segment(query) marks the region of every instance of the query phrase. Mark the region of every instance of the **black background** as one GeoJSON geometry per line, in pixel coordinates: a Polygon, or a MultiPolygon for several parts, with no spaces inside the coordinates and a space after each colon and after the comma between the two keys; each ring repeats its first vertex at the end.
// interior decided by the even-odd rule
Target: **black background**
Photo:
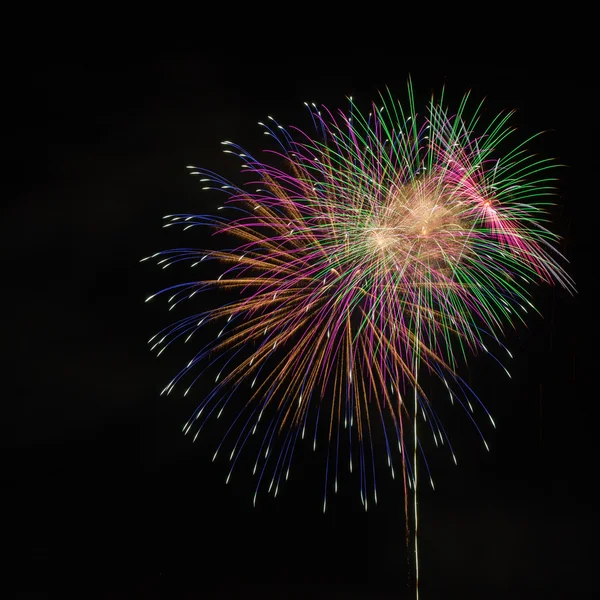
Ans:
{"type": "Polygon", "coordinates": [[[404,46],[299,48],[300,41],[278,53],[276,40],[250,52],[244,44],[159,44],[148,34],[142,41],[101,39],[85,44],[85,35],[72,44],[40,46],[36,54],[11,65],[11,106],[7,114],[10,200],[4,222],[6,327],[3,436],[7,574],[4,584],[8,597],[199,598],[396,598],[413,597],[411,567],[406,557],[401,487],[382,477],[379,507],[363,513],[355,481],[321,514],[322,467],[308,457],[276,500],[264,495],[252,508],[253,487],[244,475],[225,486],[226,463],[211,460],[216,439],[209,434],[193,444],[180,430],[195,405],[193,400],[158,395],[188,355],[177,348],[156,360],[145,341],[169,319],[163,305],[142,302],[169,279],[162,271],[139,259],[159,250],[181,245],[184,233],[161,229],[163,215],[172,212],[210,212],[220,203],[186,173],[186,164],[200,165],[236,179],[237,163],[221,153],[220,140],[234,140],[257,154],[266,143],[257,122],[271,114],[283,123],[309,127],[304,100],[344,108],[348,94],[363,108],[386,86],[403,98],[409,73],[422,99],[445,83],[454,103],[470,88],[476,101],[486,98],[487,116],[513,107],[520,137],[548,131],[531,149],[562,162],[553,229],[560,232],[579,295],[546,287],[534,293],[543,317],[533,314],[506,337],[515,359],[507,362],[512,380],[480,358],[470,361],[470,382],[494,415],[498,430],[485,429],[492,451],[488,454],[457,410],[439,409],[452,426],[460,464],[456,468],[444,453],[432,453],[436,492],[423,486],[420,505],[421,597],[499,598],[520,597],[566,598],[587,591],[594,580],[595,476],[594,312],[593,295],[596,289],[597,122],[593,54],[581,44],[557,49],[550,30],[531,51],[512,55],[424,50],[404,46]]]}

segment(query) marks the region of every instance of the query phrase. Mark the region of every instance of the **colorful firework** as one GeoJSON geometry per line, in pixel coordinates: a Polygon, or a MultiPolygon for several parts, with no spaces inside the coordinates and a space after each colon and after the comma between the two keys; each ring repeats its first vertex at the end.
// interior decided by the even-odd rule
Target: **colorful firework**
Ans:
{"type": "Polygon", "coordinates": [[[494,420],[457,372],[461,357],[489,351],[486,342],[507,351],[499,340],[505,327],[523,318],[531,304],[529,288],[536,282],[558,283],[571,291],[574,285],[560,265],[561,256],[554,247],[558,237],[545,228],[547,197],[554,185],[548,171],[553,161],[528,155],[524,141],[498,157],[498,147],[510,143],[509,113],[496,116],[480,133],[481,104],[466,118],[467,94],[454,115],[444,107],[444,94],[428,103],[425,115],[417,114],[410,84],[407,109],[390,96],[373,105],[369,115],[360,114],[350,98],[350,111],[336,113],[307,104],[316,134],[309,136],[293,126],[286,130],[273,119],[260,124],[275,143],[268,162],[261,162],[232,142],[224,142],[225,152],[239,156],[249,181],[241,188],[208,171],[189,166],[207,190],[221,190],[228,196],[217,216],[169,215],[165,226],[211,227],[236,243],[230,250],[174,249],[153,255],[164,268],[183,260],[195,267],[217,260],[224,268],[218,279],[184,282],[152,295],[168,294],[171,309],[214,287],[232,294],[224,304],[186,317],[155,335],[150,341],[159,354],[177,340],[199,339],[202,327],[219,322],[218,333],[200,348],[162,392],[170,395],[177,386],[187,395],[208,368],[217,372],[213,389],[205,395],[183,430],[197,437],[209,418],[230,410],[231,424],[214,457],[229,441],[229,478],[253,434],[259,433],[254,469],[257,479],[254,503],[261,485],[276,495],[283,480],[289,477],[295,449],[308,432],[314,447],[322,435],[327,448],[323,504],[325,511],[328,493],[337,491],[341,466],[358,473],[360,496],[366,511],[370,498],[377,503],[376,454],[382,453],[394,478],[394,465],[400,464],[408,528],[408,489],[414,491],[414,535],[416,551],[418,415],[422,417],[436,444],[447,445],[456,463],[450,440],[421,381],[434,377],[444,382],[451,400],[461,404],[488,447],[473,415],[475,402],[494,420]],[[383,433],[381,449],[372,442],[375,427],[383,433]]]}

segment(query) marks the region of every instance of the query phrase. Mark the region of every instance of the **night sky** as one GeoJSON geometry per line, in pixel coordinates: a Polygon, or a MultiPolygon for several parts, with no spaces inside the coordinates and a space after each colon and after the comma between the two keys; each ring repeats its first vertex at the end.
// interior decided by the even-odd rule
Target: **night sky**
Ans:
{"type": "MultiPolygon", "coordinates": [[[[528,327],[519,324],[505,339],[515,358],[507,363],[512,380],[485,358],[472,359],[463,373],[493,414],[498,430],[485,429],[492,452],[486,452],[466,417],[443,401],[439,408],[456,446],[460,464],[455,468],[447,452],[431,450],[436,492],[423,485],[420,500],[421,598],[571,598],[588,590],[595,578],[596,476],[594,367],[591,360],[596,326],[591,297],[597,289],[596,240],[592,228],[597,212],[598,126],[592,54],[579,47],[567,55],[541,47],[516,59],[481,58],[478,64],[442,51],[433,57],[395,49],[352,56],[258,51],[249,57],[184,46],[162,50],[127,44],[119,47],[46,52],[15,67],[5,145],[11,154],[4,228],[4,304],[3,459],[6,577],[2,583],[9,598],[246,598],[412,598],[412,564],[406,560],[402,487],[385,475],[380,478],[378,507],[363,513],[356,478],[321,512],[323,467],[318,455],[300,452],[295,474],[276,499],[265,495],[253,509],[251,478],[242,473],[225,486],[226,460],[211,462],[218,436],[210,431],[194,444],[180,430],[196,404],[193,399],[158,394],[189,357],[179,345],[156,360],[145,341],[172,318],[162,303],[144,304],[144,299],[170,281],[167,273],[140,258],[169,247],[207,244],[206,236],[161,229],[163,215],[173,212],[211,212],[222,198],[205,193],[184,167],[196,163],[240,182],[237,161],[221,153],[221,140],[233,140],[258,155],[266,140],[257,122],[271,114],[283,123],[310,127],[304,101],[345,108],[350,94],[363,109],[386,86],[403,98],[409,73],[422,99],[445,83],[453,105],[470,88],[476,101],[486,98],[486,115],[513,108],[520,138],[547,130],[530,148],[563,164],[553,228],[564,237],[561,248],[572,263],[567,269],[577,282],[578,296],[544,286],[535,291],[536,304],[544,316],[529,314],[528,327]]],[[[197,388],[198,395],[211,386],[208,377],[197,388]]]]}

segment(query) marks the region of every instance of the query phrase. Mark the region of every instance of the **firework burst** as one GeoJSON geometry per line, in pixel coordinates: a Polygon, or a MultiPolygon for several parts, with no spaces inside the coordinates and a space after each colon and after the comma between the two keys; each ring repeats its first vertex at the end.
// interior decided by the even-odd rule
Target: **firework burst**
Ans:
{"type": "Polygon", "coordinates": [[[207,190],[221,190],[228,196],[217,216],[169,215],[165,226],[211,227],[236,243],[230,250],[176,249],[153,255],[164,268],[182,260],[200,268],[206,261],[217,261],[224,267],[218,279],[185,282],[158,292],[169,294],[171,309],[213,287],[232,293],[223,305],[185,317],[149,340],[159,354],[177,340],[199,340],[208,323],[219,323],[216,338],[202,341],[192,359],[163,390],[168,394],[178,387],[187,395],[208,367],[217,372],[213,389],[205,395],[183,430],[196,438],[209,418],[228,410],[231,425],[214,456],[227,446],[231,473],[253,434],[260,433],[254,468],[257,480],[254,502],[262,485],[275,495],[289,474],[295,449],[307,432],[316,446],[321,435],[327,447],[323,509],[329,492],[337,490],[341,466],[357,472],[361,499],[366,510],[370,499],[377,502],[376,455],[380,451],[394,477],[396,464],[403,482],[408,523],[407,490],[417,488],[417,415],[421,415],[436,444],[447,445],[456,463],[450,440],[420,381],[438,377],[447,388],[451,400],[460,403],[486,443],[472,413],[476,403],[492,418],[456,371],[462,356],[489,351],[486,343],[505,351],[499,337],[532,306],[529,289],[541,281],[573,288],[554,246],[558,238],[545,228],[547,197],[554,185],[547,170],[553,163],[528,155],[524,142],[498,157],[498,148],[511,137],[510,113],[497,116],[480,133],[481,104],[466,118],[467,96],[455,114],[444,107],[444,98],[430,101],[423,116],[416,113],[411,85],[407,107],[383,96],[367,116],[358,111],[350,98],[350,111],[336,113],[307,104],[316,134],[308,135],[293,127],[285,129],[272,118],[262,125],[275,142],[268,162],[258,161],[236,144],[224,141],[225,152],[239,156],[249,181],[241,188],[202,168],[189,167],[207,190]],[[383,433],[384,443],[377,449],[372,441],[375,427],[383,433]]]}

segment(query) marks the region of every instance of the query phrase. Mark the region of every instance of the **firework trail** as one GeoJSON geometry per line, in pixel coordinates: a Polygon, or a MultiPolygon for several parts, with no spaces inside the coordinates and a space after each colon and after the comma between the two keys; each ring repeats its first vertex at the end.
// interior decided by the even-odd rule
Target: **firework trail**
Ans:
{"type": "Polygon", "coordinates": [[[230,293],[228,303],[183,318],[149,340],[158,355],[177,340],[201,339],[200,329],[218,322],[217,338],[202,341],[192,359],[162,391],[169,395],[177,386],[186,396],[208,368],[217,372],[213,389],[202,400],[183,430],[196,438],[208,420],[228,410],[231,425],[214,456],[228,444],[230,466],[227,481],[253,434],[260,433],[254,470],[257,480],[254,502],[262,485],[275,495],[290,472],[295,449],[308,432],[314,448],[321,435],[327,447],[323,503],[325,511],[328,493],[338,491],[338,473],[343,467],[358,473],[361,500],[366,511],[370,499],[377,503],[376,452],[384,454],[393,478],[398,462],[404,490],[407,529],[409,521],[408,490],[414,491],[414,540],[417,551],[417,452],[421,445],[416,423],[419,414],[437,445],[447,445],[456,464],[452,444],[420,382],[424,377],[443,380],[451,400],[460,403],[488,448],[474,415],[473,404],[479,405],[494,426],[493,418],[457,373],[457,366],[468,354],[491,353],[486,343],[508,352],[499,340],[505,327],[521,320],[531,305],[529,288],[536,282],[557,283],[572,291],[573,283],[560,265],[562,257],[554,247],[559,238],[545,228],[547,197],[554,185],[547,171],[553,162],[528,155],[524,141],[498,157],[498,148],[511,141],[510,113],[497,115],[478,135],[481,104],[466,118],[467,94],[455,114],[444,107],[444,97],[430,101],[423,116],[416,113],[412,88],[409,83],[407,107],[383,95],[367,116],[358,111],[350,98],[350,111],[332,113],[326,108],[306,104],[316,132],[311,136],[294,127],[284,128],[271,118],[261,125],[275,142],[267,163],[259,161],[232,142],[224,142],[225,152],[238,156],[249,181],[241,188],[204,169],[188,167],[206,189],[223,191],[227,197],[216,216],[168,215],[165,226],[210,227],[235,243],[229,250],[179,248],[151,256],[164,268],[185,260],[193,268],[215,260],[224,267],[218,279],[184,282],[152,295],[169,294],[170,309],[215,287],[230,293]],[[377,427],[385,442],[377,449],[372,439],[377,427]]]}

